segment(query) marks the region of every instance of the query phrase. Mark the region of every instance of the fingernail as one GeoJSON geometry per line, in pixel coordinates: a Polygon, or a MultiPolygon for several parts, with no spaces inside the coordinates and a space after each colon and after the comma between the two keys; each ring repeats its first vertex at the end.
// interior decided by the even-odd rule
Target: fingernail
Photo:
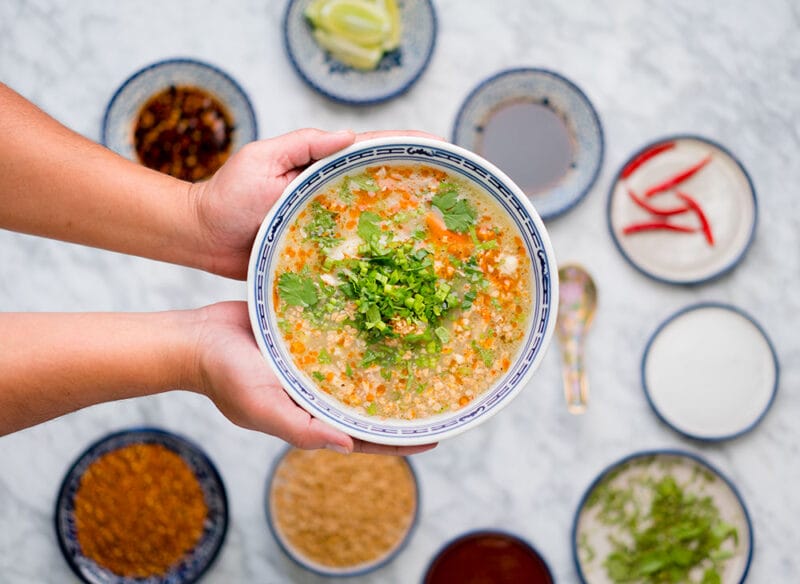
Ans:
{"type": "Polygon", "coordinates": [[[332,443],[328,444],[327,444],[325,448],[329,450],[334,451],[341,454],[349,454],[349,450],[345,447],[341,445],[332,443]]]}
{"type": "Polygon", "coordinates": [[[345,135],[350,136],[354,135],[356,133],[352,130],[347,129],[349,130],[342,130],[335,132],[336,135],[345,136],[345,135]]]}

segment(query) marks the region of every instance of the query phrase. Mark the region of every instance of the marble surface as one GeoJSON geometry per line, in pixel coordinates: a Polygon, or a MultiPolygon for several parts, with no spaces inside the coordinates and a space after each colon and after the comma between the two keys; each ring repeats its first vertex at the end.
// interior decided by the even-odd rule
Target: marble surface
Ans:
{"type": "MultiPolygon", "coordinates": [[[[0,79],[81,134],[98,139],[103,108],[118,85],[139,67],[169,56],[190,56],[219,65],[239,81],[254,101],[262,138],[307,125],[333,129],[419,128],[448,137],[460,102],[480,80],[508,66],[543,66],[560,72],[580,85],[596,105],[607,135],[606,161],[595,188],[577,208],[548,224],[558,259],[584,263],[599,281],[600,309],[587,346],[592,405],[584,416],[570,416],[563,405],[558,350],[553,346],[536,376],[515,403],[485,425],[414,459],[422,489],[422,517],[408,546],[394,562],[361,582],[418,582],[432,554],[447,540],[474,527],[502,527],[524,536],[543,552],[560,583],[577,581],[570,554],[569,531],[576,503],[592,478],[610,462],[639,448],[682,447],[705,457],[737,483],[754,519],[756,547],[750,582],[791,582],[800,578],[800,494],[800,394],[800,338],[795,329],[800,303],[800,215],[796,201],[800,179],[800,4],[791,0],[700,2],[693,0],[600,3],[509,0],[501,3],[436,0],[440,34],[430,67],[409,94],[383,105],[359,109],[333,104],[310,90],[293,71],[283,51],[280,24],[284,2],[265,0],[138,2],[127,1],[3,0],[0,4],[0,79]],[[614,248],[605,220],[606,196],[614,173],[632,151],[657,136],[683,132],[695,132],[722,142],[740,157],[757,187],[760,217],[755,242],[741,266],[723,279],[699,287],[681,288],[650,281],[630,267],[614,248]],[[647,338],[663,317],[701,299],[728,302],[749,311],[771,335],[782,367],[779,393],[771,411],[755,431],[732,442],[710,446],[684,440],[656,420],[640,388],[640,360],[647,338]]],[[[200,442],[220,469],[228,489],[232,514],[227,543],[204,583],[318,581],[285,558],[265,526],[262,498],[267,470],[282,446],[278,440],[235,428],[202,397],[178,393],[97,406],[0,439],[0,583],[74,583],[55,541],[52,516],[57,487],[70,462],[92,441],[110,431],[142,424],[164,427],[200,442]]],[[[244,296],[244,284],[169,265],[5,232],[0,233],[0,309],[33,311],[150,310],[189,307],[244,296]]]]}

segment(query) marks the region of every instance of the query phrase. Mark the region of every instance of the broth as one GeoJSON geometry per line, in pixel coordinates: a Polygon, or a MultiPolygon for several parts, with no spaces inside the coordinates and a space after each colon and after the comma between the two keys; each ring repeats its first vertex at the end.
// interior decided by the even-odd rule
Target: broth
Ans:
{"type": "Polygon", "coordinates": [[[479,146],[480,153],[499,167],[524,191],[529,194],[541,191],[560,180],[568,171],[573,161],[574,149],[572,137],[563,119],[549,107],[542,104],[524,101],[519,101],[503,105],[490,113],[483,125],[481,142],[479,146]]]}
{"type": "Polygon", "coordinates": [[[338,400],[365,413],[388,418],[415,419],[462,408],[486,390],[510,368],[524,337],[532,298],[531,262],[516,224],[494,199],[473,185],[435,168],[420,166],[369,167],[363,174],[347,176],[311,200],[289,228],[275,271],[273,301],[284,341],[297,367],[338,400]]]}

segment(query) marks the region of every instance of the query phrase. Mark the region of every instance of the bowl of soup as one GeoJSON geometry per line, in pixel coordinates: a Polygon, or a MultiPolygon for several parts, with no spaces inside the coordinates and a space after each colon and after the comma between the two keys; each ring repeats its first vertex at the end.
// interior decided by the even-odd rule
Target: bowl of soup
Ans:
{"type": "Polygon", "coordinates": [[[392,137],[359,142],[307,168],[286,189],[263,222],[255,240],[248,272],[248,298],[251,321],[257,343],[291,397],[310,414],[360,439],[383,444],[406,445],[430,443],[454,436],[491,418],[526,387],[550,343],[557,313],[558,281],[554,255],[544,224],[527,197],[506,175],[480,156],[448,143],[416,137],[392,137]]]}

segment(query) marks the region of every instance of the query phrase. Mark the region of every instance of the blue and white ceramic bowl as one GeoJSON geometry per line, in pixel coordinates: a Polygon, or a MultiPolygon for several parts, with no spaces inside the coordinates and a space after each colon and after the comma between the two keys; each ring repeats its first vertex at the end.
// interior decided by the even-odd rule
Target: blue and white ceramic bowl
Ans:
{"type": "Polygon", "coordinates": [[[134,143],[134,130],[137,119],[142,108],[151,97],[173,85],[186,85],[204,89],[216,97],[232,116],[234,125],[231,150],[235,152],[247,143],[257,139],[257,124],[254,110],[246,93],[234,79],[216,67],[196,60],[179,58],[161,61],[145,67],[128,78],[114,94],[105,112],[102,127],[102,144],[130,160],[139,162],[134,143]]]}
{"type": "Polygon", "coordinates": [[[487,121],[493,113],[504,106],[522,102],[538,104],[547,107],[563,121],[572,144],[573,158],[565,175],[550,186],[541,191],[529,194],[539,215],[546,220],[554,218],[570,210],[584,198],[595,182],[602,164],[604,152],[603,130],[598,114],[584,92],[571,81],[557,73],[545,69],[529,68],[518,68],[502,71],[481,82],[468,96],[461,107],[455,120],[452,139],[454,143],[482,155],[482,133],[487,121]]]}
{"type": "MultiPolygon", "coordinates": [[[[571,536],[573,561],[581,584],[613,584],[602,563],[612,550],[611,538],[626,539],[601,519],[602,504],[598,504],[595,494],[606,491],[606,486],[629,488],[624,486],[628,480],[657,480],[670,473],[687,492],[711,499],[719,511],[721,519],[737,529],[737,537],[732,549],[730,558],[726,559],[720,572],[721,584],[742,584],[746,581],[752,559],[754,548],[753,526],[746,506],[738,490],[728,478],[703,458],[690,452],[679,450],[664,449],[636,452],[625,457],[604,469],[591,484],[581,498],[574,517],[571,536]]],[[[639,509],[635,502],[626,503],[625,509],[639,509]]],[[[641,487],[636,487],[633,496],[641,495],[641,487]]]]}
{"type": "Polygon", "coordinates": [[[377,68],[372,71],[360,71],[345,65],[333,58],[319,46],[313,37],[311,27],[303,14],[312,0],[289,0],[284,17],[284,42],[289,59],[297,72],[308,85],[326,97],[339,102],[355,105],[366,105],[387,101],[404,93],[414,84],[427,67],[434,49],[437,32],[437,19],[431,0],[398,0],[402,26],[402,40],[399,48],[384,55],[377,68]]]}
{"type": "Polygon", "coordinates": [[[149,428],[138,428],[110,434],[88,447],[71,466],[62,483],[56,502],[55,525],[58,542],[64,556],[74,573],[84,582],[91,584],[189,584],[198,580],[209,568],[219,553],[226,535],[228,523],[228,506],[226,492],[221,477],[213,464],[198,446],[182,437],[159,429],[149,428]],[[200,483],[208,510],[204,531],[198,544],[181,562],[166,574],[157,577],[143,578],[122,577],[111,572],[83,554],[77,538],[77,529],[75,519],[75,498],[83,475],[89,466],[105,454],[133,444],[159,444],[181,456],[200,483]]]}
{"type": "Polygon", "coordinates": [[[413,137],[393,137],[360,142],[309,167],[288,186],[265,219],[255,239],[248,272],[248,298],[251,323],[259,348],[273,367],[287,393],[310,414],[357,438],[376,443],[399,445],[428,444],[451,437],[485,422],[507,405],[526,385],[541,362],[552,337],[557,314],[558,280],[555,258],[544,224],[526,196],[508,177],[488,161],[464,149],[445,142],[413,137]],[[416,420],[381,419],[362,414],[320,391],[312,380],[295,366],[278,327],[272,292],[274,284],[273,266],[281,249],[283,236],[307,202],[344,174],[384,163],[414,164],[421,163],[458,175],[489,194],[509,213],[521,232],[528,256],[532,260],[533,300],[527,331],[517,356],[505,374],[492,386],[462,409],[416,420]]]}

